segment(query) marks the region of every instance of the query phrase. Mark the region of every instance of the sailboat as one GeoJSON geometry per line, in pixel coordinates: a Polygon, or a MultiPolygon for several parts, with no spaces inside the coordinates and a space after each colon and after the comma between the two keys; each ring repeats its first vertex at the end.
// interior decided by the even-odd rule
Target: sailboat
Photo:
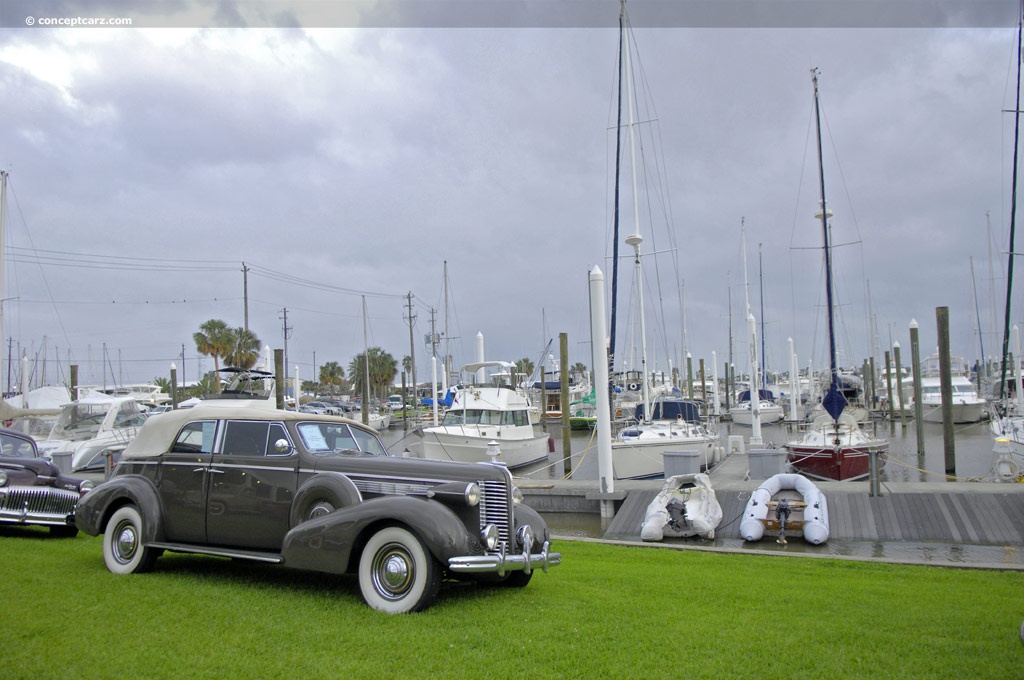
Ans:
{"type": "MultiPolygon", "coordinates": [[[[751,311],[749,296],[749,285],[747,275],[745,220],[741,220],[744,268],[744,285],[746,292],[746,305],[748,328],[750,342],[751,384],[750,388],[740,392],[737,397],[737,404],[728,410],[734,424],[752,426],[752,438],[756,443],[761,440],[760,425],[778,422],[784,417],[782,406],[774,401],[773,395],[766,387],[758,355],[757,344],[756,322],[751,311]]],[[[762,276],[761,298],[762,302],[762,343],[761,360],[764,360],[763,339],[764,335],[763,280],[762,276]]]]}
{"type": "MultiPolygon", "coordinates": [[[[641,403],[636,407],[636,419],[618,432],[611,442],[614,476],[619,479],[657,478],[665,474],[664,456],[666,452],[696,451],[705,469],[713,462],[719,436],[704,421],[702,403],[680,397],[661,396],[652,404],[651,368],[648,362],[645,313],[643,295],[643,273],[640,247],[644,239],[640,233],[639,202],[637,187],[634,92],[632,85],[628,17],[623,0],[620,11],[620,93],[625,93],[629,120],[627,128],[631,163],[634,230],[625,240],[625,244],[633,248],[636,283],[641,355],[640,380],[641,403]]],[[[616,162],[616,210],[618,206],[619,174],[616,162]]]]}
{"type": "Polygon", "coordinates": [[[877,455],[879,468],[883,465],[889,441],[873,438],[861,428],[856,418],[846,411],[847,400],[843,393],[837,362],[834,317],[833,277],[829,219],[832,214],[827,208],[823,167],[818,78],[818,70],[812,68],[819,171],[820,211],[815,217],[820,219],[823,236],[823,247],[826,277],[826,302],[830,365],[829,384],[822,399],[823,412],[818,414],[801,438],[784,444],[790,465],[806,475],[829,480],[846,480],[862,478],[870,472],[870,456],[877,455]]]}

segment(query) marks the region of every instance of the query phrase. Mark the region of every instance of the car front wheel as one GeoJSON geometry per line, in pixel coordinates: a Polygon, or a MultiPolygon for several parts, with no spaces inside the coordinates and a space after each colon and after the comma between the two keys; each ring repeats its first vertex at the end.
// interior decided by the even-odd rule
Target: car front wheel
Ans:
{"type": "Polygon", "coordinates": [[[137,508],[129,505],[118,509],[112,516],[107,525],[103,538],[103,552],[105,564],[109,571],[116,574],[127,574],[147,571],[152,568],[158,554],[155,550],[145,546],[143,542],[143,520],[137,508]]]}
{"type": "Polygon", "coordinates": [[[436,560],[418,537],[402,527],[385,527],[372,536],[361,554],[359,568],[359,583],[364,600],[372,608],[389,613],[404,613],[425,610],[435,599],[440,587],[441,570],[436,560]]]}

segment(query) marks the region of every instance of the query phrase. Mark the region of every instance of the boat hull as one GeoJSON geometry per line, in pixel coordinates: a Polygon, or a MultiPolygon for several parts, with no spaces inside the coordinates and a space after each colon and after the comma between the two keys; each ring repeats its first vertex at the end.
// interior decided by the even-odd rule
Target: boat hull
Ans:
{"type": "Polygon", "coordinates": [[[423,440],[423,456],[428,459],[465,462],[488,462],[492,459],[487,453],[488,444],[493,441],[498,443],[500,454],[497,459],[512,469],[538,462],[546,459],[550,450],[550,437],[545,435],[518,439],[505,439],[498,436],[477,436],[469,431],[460,431],[456,428],[439,428],[424,429],[423,440]]]}
{"type": "MultiPolygon", "coordinates": [[[[782,406],[768,402],[762,402],[759,406],[758,414],[761,425],[772,424],[781,421],[784,416],[784,411],[782,406]]],[[[729,412],[733,422],[740,425],[752,426],[753,418],[753,412],[749,404],[744,404],[730,409],[729,412]]]]}
{"type": "MultiPolygon", "coordinates": [[[[980,422],[985,417],[986,407],[986,402],[982,401],[976,402],[957,402],[955,396],[952,408],[953,424],[964,424],[980,422]]],[[[938,423],[943,423],[942,404],[935,405],[922,402],[922,418],[925,422],[938,423]]]]}
{"type": "Polygon", "coordinates": [[[700,455],[701,469],[711,468],[715,460],[717,437],[710,435],[696,437],[681,430],[674,435],[670,432],[658,433],[651,437],[619,437],[612,441],[613,474],[616,479],[649,479],[663,477],[665,473],[664,454],[668,452],[697,451],[700,455]]]}

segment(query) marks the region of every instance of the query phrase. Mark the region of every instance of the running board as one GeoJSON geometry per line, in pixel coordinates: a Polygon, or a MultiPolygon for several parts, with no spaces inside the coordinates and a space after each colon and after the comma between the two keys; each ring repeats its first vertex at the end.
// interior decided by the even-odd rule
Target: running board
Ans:
{"type": "Polygon", "coordinates": [[[283,556],[277,553],[252,551],[237,549],[202,546],[174,543],[150,543],[147,547],[181,553],[189,553],[250,560],[275,564],[280,564],[284,562],[283,556]]]}

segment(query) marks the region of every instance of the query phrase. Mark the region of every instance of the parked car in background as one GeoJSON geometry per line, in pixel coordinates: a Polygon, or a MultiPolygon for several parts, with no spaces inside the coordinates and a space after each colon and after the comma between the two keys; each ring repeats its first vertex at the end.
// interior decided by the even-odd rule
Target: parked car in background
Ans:
{"type": "Polygon", "coordinates": [[[26,435],[0,427],[0,524],[35,525],[49,526],[51,535],[74,536],[78,530],[74,520],[76,507],[81,497],[93,487],[93,481],[63,475],[53,463],[41,456],[34,440],[26,435]]]}
{"type": "Polygon", "coordinates": [[[310,409],[305,412],[326,414],[329,415],[341,415],[341,410],[332,404],[322,401],[310,401],[303,405],[303,408],[310,409]]]}
{"type": "Polygon", "coordinates": [[[504,465],[491,463],[457,463],[390,456],[372,429],[345,418],[255,407],[238,401],[203,403],[187,411],[173,411],[149,420],[125,451],[108,481],[96,487],[78,506],[77,526],[88,535],[102,535],[105,566],[116,575],[147,571],[163,551],[188,552],[259,561],[319,572],[357,574],[362,596],[370,607],[392,613],[422,610],[433,602],[445,577],[520,587],[527,585],[535,571],[560,564],[560,555],[551,551],[548,528],[540,515],[520,502],[521,495],[504,465]]]}

